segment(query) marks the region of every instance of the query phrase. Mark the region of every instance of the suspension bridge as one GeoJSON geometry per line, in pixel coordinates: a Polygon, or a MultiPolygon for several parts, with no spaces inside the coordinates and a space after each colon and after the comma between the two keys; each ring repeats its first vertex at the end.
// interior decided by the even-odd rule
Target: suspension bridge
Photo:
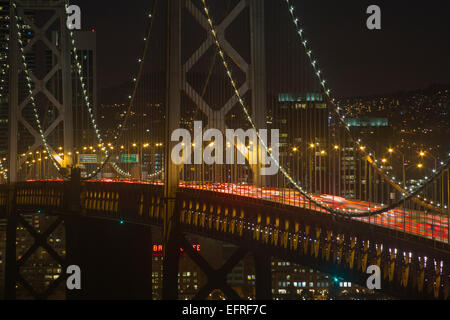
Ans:
{"type": "Polygon", "coordinates": [[[86,289],[79,292],[67,291],[67,298],[151,298],[151,226],[162,228],[164,238],[163,299],[177,299],[179,247],[207,274],[208,282],[194,298],[204,300],[213,289],[221,289],[230,300],[240,298],[227,283],[226,276],[247,253],[255,257],[257,299],[272,298],[271,257],[313,267],[326,273],[338,273],[350,281],[366,286],[368,265],[378,265],[382,271],[382,291],[394,297],[448,299],[450,280],[450,210],[449,159],[435,158],[435,166],[414,183],[407,180],[404,160],[398,170],[384,158],[384,153],[354,134],[346,118],[346,111],[333,97],[319,65],[320,53],[314,54],[306,37],[307,31],[292,1],[227,0],[210,6],[206,0],[155,0],[146,15],[147,29],[143,35],[143,47],[124,107],[118,110],[113,127],[101,127],[99,106],[94,104],[91,80],[83,52],[77,45],[76,32],[66,28],[68,1],[11,1],[9,57],[9,152],[0,164],[3,182],[0,186],[0,216],[7,219],[5,298],[14,299],[19,286],[38,299],[48,298],[67,276],[63,273],[43,292],[36,291],[21,272],[21,268],[35,251],[42,247],[60,266],[80,265],[86,289]],[[225,154],[230,149],[245,157],[244,163],[222,164],[174,164],[170,156],[178,141],[171,141],[171,133],[181,127],[193,133],[196,121],[202,121],[205,130],[250,129],[281,129],[281,140],[275,144],[267,143],[260,135],[217,147],[217,140],[192,142],[191,148],[183,148],[182,154],[209,151],[214,155],[225,154]],[[234,244],[239,248],[222,267],[216,270],[191,245],[184,234],[194,234],[234,244]],[[34,245],[23,255],[17,256],[17,227],[23,227],[34,239],[34,245]],[[32,213],[57,217],[45,232],[38,232],[25,216],[32,213]],[[62,256],[46,240],[61,225],[65,225],[66,247],[62,256]],[[75,142],[76,118],[82,111],[90,128],[86,141],[75,142]],[[278,173],[271,176],[260,175],[266,158],[276,165],[278,173]],[[153,78],[145,75],[147,65],[160,66],[153,78]],[[45,68],[35,64],[39,50],[47,59],[45,68]],[[155,32],[162,32],[166,47],[155,44],[155,32]],[[126,275],[113,286],[106,280],[126,275]],[[279,22],[281,34],[275,34],[271,26],[279,22]],[[39,20],[29,12],[41,12],[39,20]],[[95,160],[81,163],[80,158],[95,160]]]}

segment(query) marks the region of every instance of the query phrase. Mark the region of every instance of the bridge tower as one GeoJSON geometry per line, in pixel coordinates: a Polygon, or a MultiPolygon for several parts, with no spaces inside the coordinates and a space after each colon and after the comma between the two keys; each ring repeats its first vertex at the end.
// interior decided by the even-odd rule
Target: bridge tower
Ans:
{"type": "MultiPolygon", "coordinates": [[[[177,280],[178,268],[179,239],[178,218],[174,215],[177,211],[175,207],[176,190],[178,185],[181,167],[174,165],[170,159],[171,150],[176,144],[169,141],[171,133],[180,126],[181,104],[181,93],[184,92],[202,111],[206,115],[210,115],[209,124],[213,123],[222,132],[226,130],[225,117],[238,101],[236,95],[232,96],[224,106],[218,110],[212,109],[196,90],[186,81],[186,75],[211,47],[216,48],[207,19],[200,7],[196,6],[192,0],[168,0],[167,67],[167,92],[165,155],[165,194],[166,204],[164,228],[165,249],[164,258],[163,299],[176,299],[178,284],[177,280]],[[182,9],[186,9],[206,32],[207,38],[183,64],[182,58],[181,32],[182,24],[182,9]]],[[[252,96],[252,103],[251,110],[254,122],[259,130],[266,127],[266,82],[265,47],[264,1],[256,0],[241,0],[217,27],[218,37],[226,53],[245,74],[246,80],[238,90],[242,96],[251,90],[252,96]],[[246,8],[249,8],[250,16],[250,35],[251,61],[246,61],[242,56],[227,40],[225,34],[228,27],[243,13],[246,8]]],[[[252,169],[254,176],[254,181],[260,185],[264,183],[259,173],[259,165],[254,165],[252,169]]],[[[253,152],[261,152],[259,149],[253,152]]]]}
{"type": "MultiPolygon", "coordinates": [[[[52,1],[48,0],[16,0],[17,9],[10,7],[10,32],[9,59],[10,70],[9,85],[9,178],[11,183],[17,181],[18,161],[18,147],[19,123],[34,137],[34,142],[28,152],[33,152],[44,144],[40,132],[36,129],[34,117],[25,116],[24,111],[30,104],[33,96],[37,104],[38,110],[42,110],[45,106],[40,104],[43,96],[58,111],[54,119],[48,119],[43,135],[47,138],[58,130],[59,126],[63,125],[64,145],[64,167],[70,167],[72,163],[71,157],[67,156],[73,149],[73,122],[72,99],[71,51],[69,31],[66,25],[66,17],[65,0],[52,1]],[[26,36],[29,41],[27,45],[24,41],[24,55],[32,54],[35,60],[42,59],[42,55],[51,55],[51,60],[48,56],[44,56],[48,64],[46,70],[38,70],[38,65],[27,65],[31,72],[31,77],[33,90],[31,96],[28,91],[27,84],[20,84],[20,75],[23,71],[22,53],[20,51],[16,16],[30,28],[26,30],[26,36]],[[46,12],[38,16],[44,20],[37,22],[28,12],[46,12]],[[49,89],[50,85],[54,90],[49,89]]],[[[25,36],[25,28],[19,31],[25,36]]]]}
{"type": "MultiPolygon", "coordinates": [[[[245,80],[238,89],[241,96],[251,92],[252,101],[250,110],[254,121],[258,129],[264,129],[266,125],[267,104],[266,89],[266,67],[265,44],[265,24],[264,1],[254,0],[241,0],[225,17],[222,22],[215,21],[218,38],[222,47],[226,54],[245,75],[245,80]],[[250,41],[250,61],[246,61],[244,53],[239,51],[233,47],[226,37],[226,32],[230,26],[244,14],[248,7],[249,11],[250,41]]],[[[189,83],[186,76],[205,55],[211,47],[215,50],[215,45],[207,19],[202,10],[194,4],[193,0],[182,1],[186,9],[194,19],[206,32],[207,36],[205,40],[181,66],[181,89],[198,107],[205,115],[209,115],[208,124],[224,132],[227,128],[225,121],[227,115],[238,102],[237,96],[233,94],[223,106],[217,110],[217,106],[213,109],[189,83]]],[[[263,182],[257,165],[252,167],[254,181],[260,185],[264,183],[263,182]]],[[[263,152],[254,147],[253,153],[263,152]]]]}

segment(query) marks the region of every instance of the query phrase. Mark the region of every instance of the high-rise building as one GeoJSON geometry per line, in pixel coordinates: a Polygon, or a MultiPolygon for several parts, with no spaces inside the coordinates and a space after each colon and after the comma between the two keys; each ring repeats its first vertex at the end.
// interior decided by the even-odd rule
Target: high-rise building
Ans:
{"type": "MultiPolygon", "coordinates": [[[[97,111],[97,60],[96,37],[95,29],[87,31],[74,31],[75,44],[77,49],[78,60],[81,65],[83,80],[86,87],[86,92],[89,98],[90,105],[93,106],[93,111],[95,115],[97,111]]],[[[76,66],[74,55],[72,53],[72,65],[71,69],[72,83],[72,96],[74,149],[81,150],[84,144],[95,143],[95,133],[91,124],[88,109],[85,102],[84,95],[76,66]]],[[[51,84],[53,93],[58,97],[62,95],[60,86],[61,80],[61,74],[58,72],[58,76],[54,78],[51,84]]],[[[59,58],[53,54],[49,49],[47,52],[47,73],[51,70],[59,58]]],[[[53,110],[46,116],[50,118],[57,118],[57,110],[51,106],[48,110],[53,110]]],[[[53,31],[53,43],[59,46],[59,34],[53,31]]]]}
{"type": "MultiPolygon", "coordinates": [[[[9,97],[10,57],[9,53],[11,36],[10,31],[10,1],[0,0],[0,156],[4,164],[7,157],[9,144],[9,107],[10,101],[9,97]]],[[[26,147],[30,146],[33,142],[33,138],[28,134],[23,126],[19,124],[19,131],[16,139],[20,139],[19,149],[19,153],[26,151],[26,147]]],[[[19,19],[19,29],[21,33],[24,48],[28,44],[33,34],[30,26],[21,19],[19,19]]],[[[19,104],[26,99],[29,93],[24,74],[22,70],[20,70],[18,81],[19,81],[19,104]]],[[[36,59],[35,54],[32,50],[25,54],[26,61],[30,71],[35,71],[36,59]]],[[[35,21],[35,11],[26,10],[24,14],[31,23],[35,21]]],[[[34,117],[31,114],[29,109],[25,108],[22,113],[23,117],[29,121],[34,121],[34,117]]]]}
{"type": "MultiPolygon", "coordinates": [[[[89,96],[90,102],[94,108],[93,113],[97,113],[97,49],[96,38],[97,34],[94,29],[87,31],[80,31],[74,32],[77,51],[82,68],[84,81],[86,86],[86,90],[89,96]]],[[[72,68],[72,73],[73,81],[72,85],[73,95],[73,106],[74,145],[79,151],[87,141],[95,141],[95,133],[90,121],[90,118],[87,107],[83,98],[81,85],[76,70],[72,68]]]]}
{"type": "Polygon", "coordinates": [[[329,130],[328,105],[325,100],[323,94],[315,92],[307,92],[303,93],[281,93],[276,98],[276,102],[270,116],[271,127],[280,130],[280,158],[289,159],[293,161],[287,161],[287,167],[293,176],[301,178],[298,182],[307,188],[310,192],[317,193],[323,193],[328,191],[328,179],[326,175],[327,165],[325,149],[326,151],[329,141],[329,130]]]}
{"type": "MultiPolygon", "coordinates": [[[[347,198],[354,198],[365,199],[369,201],[374,201],[373,197],[377,197],[388,190],[381,188],[381,179],[375,175],[375,181],[370,181],[370,176],[369,172],[370,168],[366,162],[364,156],[355,146],[353,142],[349,140],[346,146],[342,146],[340,151],[341,161],[340,175],[341,179],[340,188],[340,194],[347,198]]],[[[394,131],[387,118],[379,117],[361,117],[357,118],[347,118],[345,121],[353,135],[360,138],[364,141],[378,154],[382,154],[387,151],[382,149],[384,146],[388,145],[392,142],[394,131]]]]}

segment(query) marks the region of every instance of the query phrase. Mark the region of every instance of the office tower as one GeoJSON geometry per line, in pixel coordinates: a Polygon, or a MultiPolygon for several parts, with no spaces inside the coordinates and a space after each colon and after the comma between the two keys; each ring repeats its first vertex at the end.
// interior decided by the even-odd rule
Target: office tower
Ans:
{"type": "Polygon", "coordinates": [[[298,182],[306,187],[310,192],[317,193],[321,193],[328,192],[328,180],[326,176],[327,165],[326,152],[329,142],[329,131],[328,106],[322,94],[315,92],[305,92],[303,93],[281,93],[275,98],[277,99],[270,116],[272,128],[280,130],[280,157],[283,159],[291,158],[287,166],[288,169],[294,177],[299,177],[298,182]]]}
{"type": "MultiPolygon", "coordinates": [[[[369,180],[370,175],[369,171],[373,169],[367,164],[363,155],[348,137],[347,145],[341,147],[340,153],[341,161],[340,175],[341,179],[340,190],[342,195],[351,199],[353,198],[366,199],[373,202],[375,198],[381,197],[388,190],[381,187],[381,179],[376,175],[373,182],[369,180]]],[[[386,152],[382,146],[390,145],[393,139],[394,131],[387,118],[377,117],[359,117],[357,118],[347,118],[345,121],[354,137],[359,137],[368,144],[374,152],[381,155],[386,152]]]]}
{"type": "MultiPolygon", "coordinates": [[[[97,111],[97,65],[96,34],[95,29],[87,31],[74,31],[75,44],[77,49],[78,61],[81,65],[83,78],[90,104],[93,108],[94,115],[97,111]]],[[[71,70],[72,82],[72,99],[74,138],[74,148],[78,150],[82,149],[83,144],[95,143],[95,133],[92,127],[88,110],[85,100],[75,61],[75,56],[72,52],[72,66],[71,70]]],[[[62,88],[58,85],[61,83],[61,75],[59,71],[57,76],[51,81],[52,91],[56,97],[60,97],[62,88]]],[[[53,67],[59,58],[53,54],[49,49],[47,52],[47,73],[53,67]]],[[[59,34],[53,31],[52,40],[55,45],[59,47],[59,34]]],[[[45,116],[55,119],[58,115],[57,110],[49,106],[52,111],[45,116]]]]}
{"type": "MultiPolygon", "coordinates": [[[[97,47],[96,40],[97,35],[94,29],[87,31],[78,31],[74,32],[77,49],[77,53],[82,67],[84,81],[86,86],[86,90],[89,96],[90,102],[93,107],[93,111],[96,116],[97,112],[97,47]]],[[[85,101],[83,97],[81,85],[77,73],[73,67],[72,72],[73,82],[72,86],[73,94],[74,145],[79,151],[87,141],[95,142],[95,133],[90,121],[90,118],[85,101]]]]}

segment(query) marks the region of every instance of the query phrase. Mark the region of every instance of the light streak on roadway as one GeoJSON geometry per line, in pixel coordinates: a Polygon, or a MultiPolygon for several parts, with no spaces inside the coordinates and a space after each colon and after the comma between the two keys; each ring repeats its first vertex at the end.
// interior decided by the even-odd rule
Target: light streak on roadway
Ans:
{"type": "MultiPolygon", "coordinates": [[[[353,219],[395,230],[404,231],[408,233],[443,242],[449,242],[449,217],[428,213],[421,211],[398,208],[374,217],[353,218],[353,219]]],[[[327,213],[327,211],[316,206],[298,192],[292,189],[266,188],[262,188],[248,185],[244,185],[224,183],[217,183],[215,184],[203,184],[199,185],[189,184],[180,184],[180,187],[187,188],[205,190],[247,197],[273,201],[293,206],[310,209],[319,212],[327,213]]],[[[354,213],[364,212],[381,208],[379,204],[371,203],[329,195],[313,195],[313,198],[317,199],[333,208],[354,213]]]]}
{"type": "MultiPolygon", "coordinates": [[[[445,216],[414,210],[409,210],[401,208],[397,208],[389,211],[383,214],[372,217],[353,218],[353,219],[395,230],[403,231],[412,234],[442,242],[449,243],[449,224],[450,216],[445,216]]],[[[270,188],[264,188],[241,184],[222,183],[202,184],[190,184],[180,183],[179,187],[184,188],[210,191],[277,202],[292,206],[304,208],[323,213],[327,213],[327,211],[316,206],[298,192],[292,189],[270,188]]],[[[331,195],[313,195],[313,198],[317,199],[335,209],[356,213],[379,209],[381,205],[357,200],[353,200],[331,195]]],[[[154,185],[164,185],[161,181],[151,183],[149,182],[141,182],[130,180],[112,180],[106,179],[99,182],[106,183],[151,184],[154,185]]],[[[61,180],[41,180],[44,181],[63,181],[61,180]]],[[[30,180],[27,182],[32,182],[35,180],[30,180]]]]}

